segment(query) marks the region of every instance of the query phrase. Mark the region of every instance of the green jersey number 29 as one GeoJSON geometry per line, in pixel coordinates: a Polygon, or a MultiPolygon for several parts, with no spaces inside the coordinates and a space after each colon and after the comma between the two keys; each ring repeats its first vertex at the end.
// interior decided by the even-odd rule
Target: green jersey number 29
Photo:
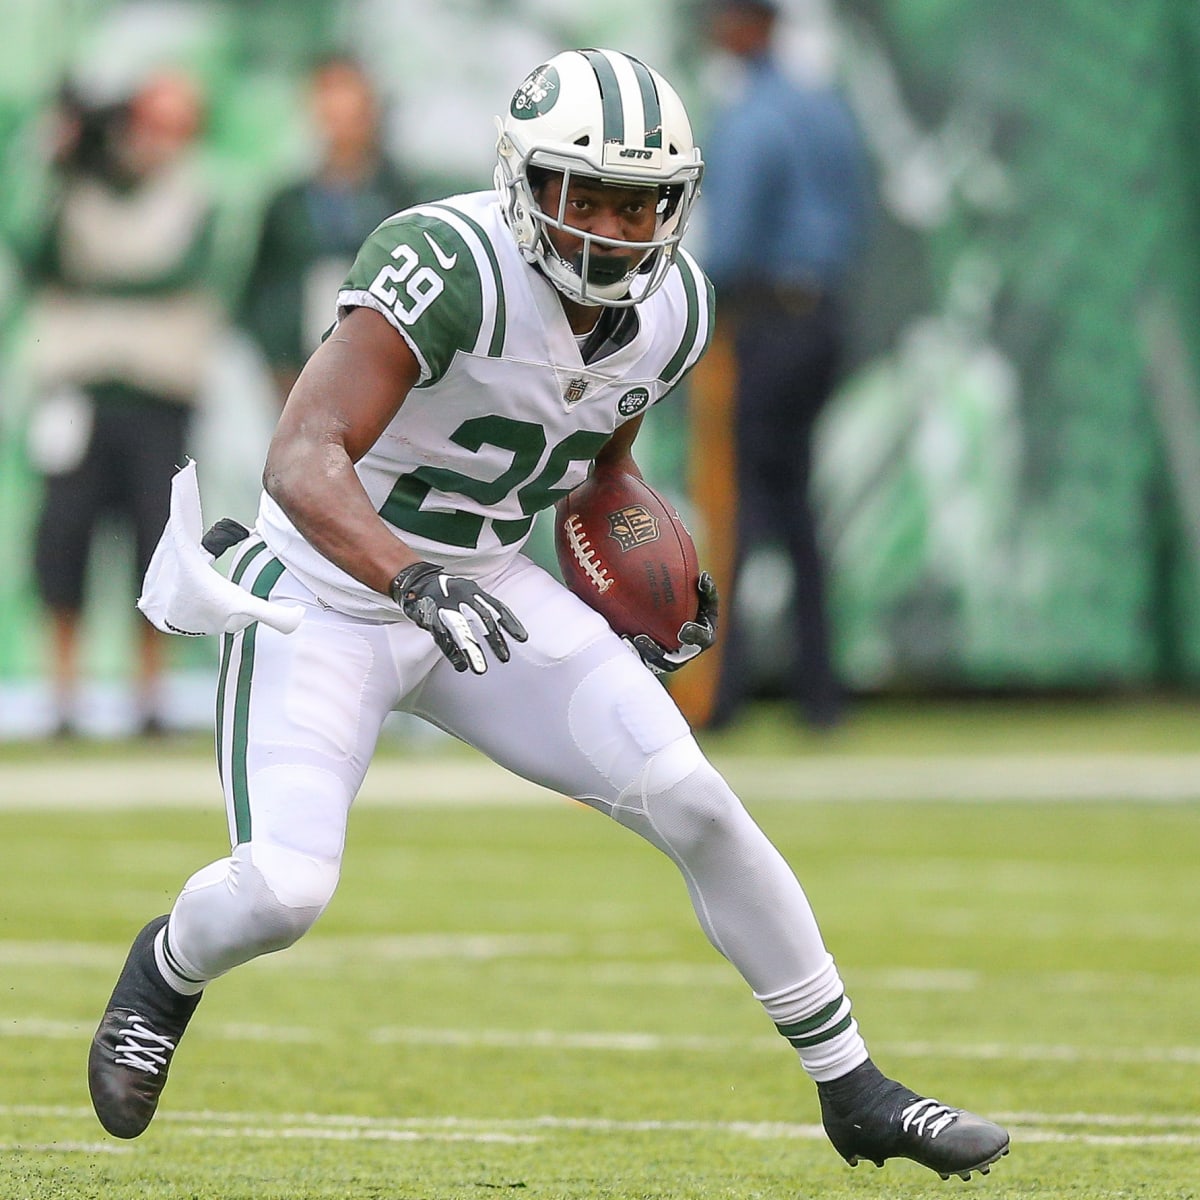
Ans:
{"type": "Polygon", "coordinates": [[[486,519],[472,512],[427,510],[420,507],[431,491],[461,495],[489,507],[503,502],[513,491],[521,514],[529,514],[511,519],[491,519],[492,527],[501,543],[508,545],[522,538],[532,525],[533,514],[551,505],[571,489],[559,485],[573,462],[591,462],[610,436],[604,432],[576,430],[554,446],[539,474],[531,477],[546,448],[545,430],[538,424],[493,414],[465,420],[448,439],[474,455],[485,445],[512,452],[511,465],[494,480],[482,480],[448,468],[423,466],[398,478],[379,514],[398,528],[438,542],[465,548],[475,548],[486,519]]]}

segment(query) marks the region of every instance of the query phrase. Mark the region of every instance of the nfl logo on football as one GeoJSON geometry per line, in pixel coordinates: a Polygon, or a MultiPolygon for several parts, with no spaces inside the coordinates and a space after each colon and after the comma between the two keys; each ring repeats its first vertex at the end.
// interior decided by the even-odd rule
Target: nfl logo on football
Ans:
{"type": "Polygon", "coordinates": [[[656,540],[659,536],[659,527],[657,518],[643,505],[634,504],[608,514],[610,534],[618,543],[623,552],[656,540]]]}

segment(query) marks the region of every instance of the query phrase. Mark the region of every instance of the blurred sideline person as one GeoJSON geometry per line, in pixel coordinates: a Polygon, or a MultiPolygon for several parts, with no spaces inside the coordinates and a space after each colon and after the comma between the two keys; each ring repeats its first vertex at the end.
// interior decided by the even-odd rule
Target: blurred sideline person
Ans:
{"type": "Polygon", "coordinates": [[[731,333],[736,376],[733,404],[737,501],[733,575],[717,689],[707,726],[718,729],[735,719],[751,689],[747,632],[737,591],[748,554],[774,541],[787,553],[794,582],[788,629],[793,654],[788,695],[809,727],[825,731],[842,721],[845,701],[832,658],[823,566],[810,491],[814,427],[837,382],[846,330],[840,290],[863,236],[868,173],[858,129],[848,106],[833,88],[795,84],[772,54],[779,12],[773,0],[713,0],[709,29],[714,44],[738,61],[737,93],[715,111],[706,141],[705,214],[710,232],[704,265],[716,289],[721,316],[731,333]]]}
{"type": "MultiPolygon", "coordinates": [[[[26,264],[33,291],[29,323],[30,359],[37,395],[30,431],[30,457],[44,479],[44,496],[35,536],[35,573],[39,596],[51,618],[53,682],[59,734],[76,729],[86,570],[101,517],[118,517],[117,540],[131,540],[136,579],[142,578],[167,517],[171,478],[183,461],[190,419],[204,377],[219,319],[219,308],[208,287],[214,212],[212,198],[190,155],[203,116],[199,91],[186,75],[166,71],[147,80],[131,97],[113,104],[91,105],[67,87],[59,104],[54,159],[59,184],[39,243],[26,264]]],[[[146,734],[162,730],[161,691],[165,638],[139,617],[136,689],[139,727],[146,734]]]]}
{"type": "MultiPolygon", "coordinates": [[[[500,125],[495,188],[416,207],[386,222],[367,239],[338,297],[339,324],[308,361],[285,406],[267,456],[258,525],[239,542],[228,580],[205,566],[175,592],[164,560],[163,615],[194,631],[227,632],[218,702],[219,752],[233,851],[189,878],[169,914],[152,919],[135,938],[88,1056],[92,1104],[107,1131],[136,1138],[152,1120],[175,1049],[208,983],[243,962],[293,944],[320,918],[338,883],[348,815],[387,713],[396,708],[424,717],[523,777],[587,804],[651,842],[680,868],[704,933],[735,966],[817,1083],[827,1133],[846,1159],[907,1156],[943,1173],[982,1170],[1007,1150],[1008,1134],[991,1122],[920,1096],[882,1075],[869,1058],[840,978],[797,878],[706,758],[660,679],[714,643],[717,599],[710,577],[701,575],[694,613],[671,652],[642,636],[629,643],[558,581],[519,552],[535,515],[595,472],[639,473],[630,451],[647,409],[665,400],[709,344],[712,293],[696,261],[679,247],[703,170],[683,105],[664,77],[616,51],[587,50],[558,53],[520,84],[500,125]]],[[[181,573],[200,551],[185,538],[167,542],[181,573]]],[[[201,540],[197,496],[193,496],[194,540],[201,540]]]]}
{"type": "Polygon", "coordinates": [[[417,199],[413,185],[384,154],[380,142],[380,104],[372,83],[363,68],[352,58],[340,55],[325,57],[314,66],[309,79],[309,106],[320,158],[312,172],[278,191],[266,209],[256,255],[247,281],[241,321],[259,345],[271,369],[281,406],[304,364],[331,322],[331,301],[366,235],[386,218],[417,199]]]}

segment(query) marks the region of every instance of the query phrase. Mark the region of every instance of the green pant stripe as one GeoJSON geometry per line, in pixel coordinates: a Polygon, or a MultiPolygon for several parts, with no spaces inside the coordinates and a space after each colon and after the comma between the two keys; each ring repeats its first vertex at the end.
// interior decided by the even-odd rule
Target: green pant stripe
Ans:
{"type": "Polygon", "coordinates": [[[226,633],[222,639],[222,647],[216,697],[215,728],[216,736],[216,753],[219,778],[224,778],[224,721],[226,689],[228,685],[228,675],[232,654],[234,635],[226,633]]]}
{"type": "MultiPolygon", "coordinates": [[[[219,676],[216,694],[216,708],[215,719],[218,774],[223,778],[224,766],[223,760],[225,700],[229,670],[233,655],[233,648],[236,634],[227,634],[223,636],[219,676]]],[[[237,561],[229,579],[236,584],[240,582],[249,567],[259,556],[267,551],[265,543],[260,542],[254,546],[237,561]]]]}
{"type": "MultiPolygon", "coordinates": [[[[243,632],[232,720],[230,778],[233,800],[236,843],[241,844],[250,840],[251,829],[246,762],[248,743],[249,708],[255,646],[258,622],[253,622],[243,632]]],[[[266,599],[285,568],[278,560],[272,557],[261,569],[250,590],[257,597],[266,599]]]]}

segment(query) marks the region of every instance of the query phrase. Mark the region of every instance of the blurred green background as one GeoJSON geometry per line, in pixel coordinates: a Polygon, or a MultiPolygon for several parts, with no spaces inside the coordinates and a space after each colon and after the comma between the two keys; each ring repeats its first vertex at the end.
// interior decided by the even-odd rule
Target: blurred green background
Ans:
{"type": "MultiPolygon", "coordinates": [[[[861,120],[875,168],[878,201],[870,245],[855,279],[853,364],[822,429],[818,492],[829,553],[838,657],[851,688],[860,692],[1193,691],[1200,679],[1200,174],[1200,7],[1191,0],[1143,0],[1136,7],[1065,0],[1050,6],[995,0],[798,0],[786,5],[788,45],[798,67],[838,74],[861,120]]],[[[319,50],[349,48],[370,67],[389,104],[388,145],[429,194],[487,186],[491,173],[492,118],[527,69],[564,45],[619,45],[662,68],[686,96],[702,141],[712,73],[695,2],[562,6],[539,0],[6,0],[0,23],[0,572],[0,735],[34,725],[47,647],[30,585],[30,533],[39,490],[24,445],[32,397],[21,366],[24,292],[12,249],[35,231],[48,193],[42,146],[45,107],[67,73],[113,88],[150,65],[183,64],[201,81],[208,101],[204,153],[221,198],[219,291],[232,306],[239,294],[268,192],[298,170],[310,151],[299,88],[305,66],[319,50]]],[[[194,436],[208,514],[253,517],[260,458],[272,420],[260,363],[231,329],[194,436]]],[[[132,657],[128,589],[113,550],[101,546],[89,614],[89,671],[101,686],[122,681],[132,657]]],[[[755,669],[766,694],[790,665],[772,640],[790,583],[769,546],[756,557],[743,598],[756,615],[755,669]]],[[[681,494],[687,450],[685,403],[650,426],[640,455],[648,471],[681,494]]],[[[208,677],[211,647],[184,642],[172,647],[180,675],[208,677]]],[[[715,235],[700,216],[694,249],[715,235]]]]}

